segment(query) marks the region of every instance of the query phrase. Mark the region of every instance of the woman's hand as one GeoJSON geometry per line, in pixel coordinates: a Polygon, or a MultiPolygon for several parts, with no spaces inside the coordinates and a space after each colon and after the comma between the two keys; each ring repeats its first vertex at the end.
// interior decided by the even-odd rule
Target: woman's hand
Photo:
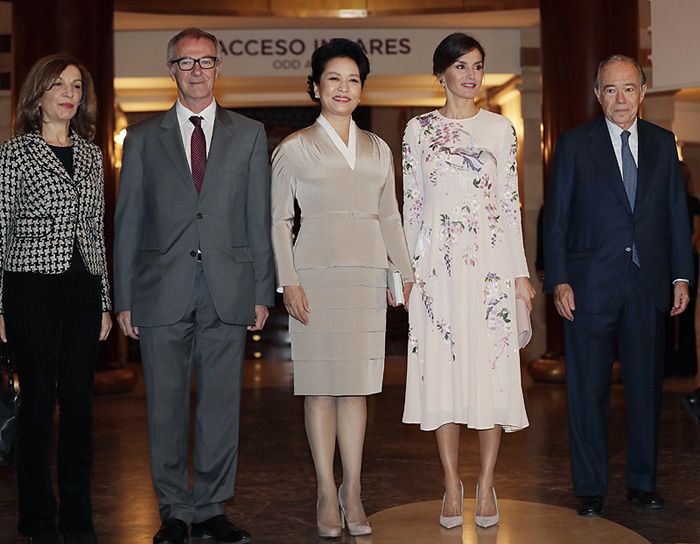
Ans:
{"type": "Polygon", "coordinates": [[[100,341],[105,341],[107,338],[112,327],[112,320],[109,312],[103,312],[102,315],[100,331],[99,338],[100,341]]]}
{"type": "Polygon", "coordinates": [[[309,322],[308,314],[310,310],[304,289],[299,285],[297,286],[283,286],[283,299],[286,310],[291,316],[303,324],[308,326],[309,322]]]}
{"type": "Polygon", "coordinates": [[[0,340],[4,343],[8,342],[7,341],[5,323],[4,319],[4,315],[0,314],[0,340]]]}
{"type": "Polygon", "coordinates": [[[404,309],[408,312],[408,308],[409,298],[412,290],[413,284],[414,286],[413,282],[406,282],[408,283],[404,283],[403,287],[404,303],[404,309]]]}
{"type": "Polygon", "coordinates": [[[529,278],[525,277],[519,277],[515,279],[515,286],[516,298],[520,298],[525,304],[529,312],[533,311],[532,310],[532,306],[531,299],[535,297],[536,292],[530,282],[529,278]]]}
{"type": "MultiPolygon", "coordinates": [[[[413,284],[412,282],[408,282],[403,284],[403,293],[404,303],[400,305],[402,305],[407,309],[408,301],[413,284]]],[[[387,288],[386,293],[387,291],[387,302],[389,306],[396,307],[401,304],[397,304],[393,297],[391,290],[387,288]]]]}

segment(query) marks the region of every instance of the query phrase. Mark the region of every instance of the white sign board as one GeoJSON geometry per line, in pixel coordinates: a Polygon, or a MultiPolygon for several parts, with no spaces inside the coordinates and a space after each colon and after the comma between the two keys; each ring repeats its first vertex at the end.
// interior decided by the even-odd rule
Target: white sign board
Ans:
{"type": "MultiPolygon", "coordinates": [[[[438,43],[447,35],[455,31],[463,31],[477,38],[486,49],[486,72],[519,74],[521,70],[520,61],[520,31],[516,29],[375,29],[340,29],[267,29],[247,30],[233,29],[212,31],[221,42],[223,53],[221,75],[225,77],[248,77],[301,76],[310,73],[310,58],[315,48],[334,37],[342,37],[354,40],[361,44],[371,59],[371,73],[382,75],[423,75],[432,73],[432,54],[438,43]]],[[[177,30],[167,31],[119,31],[115,33],[115,68],[117,77],[156,77],[165,75],[166,45],[177,30]]]]}

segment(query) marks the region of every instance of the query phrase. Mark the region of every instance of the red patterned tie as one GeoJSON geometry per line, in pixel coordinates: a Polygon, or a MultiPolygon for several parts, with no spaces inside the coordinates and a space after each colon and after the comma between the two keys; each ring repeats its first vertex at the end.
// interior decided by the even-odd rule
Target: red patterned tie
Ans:
{"type": "Polygon", "coordinates": [[[191,163],[192,177],[195,188],[198,194],[200,192],[206,169],[206,147],[205,136],[201,125],[202,117],[198,116],[192,116],[188,119],[194,124],[194,130],[191,139],[191,163]]]}

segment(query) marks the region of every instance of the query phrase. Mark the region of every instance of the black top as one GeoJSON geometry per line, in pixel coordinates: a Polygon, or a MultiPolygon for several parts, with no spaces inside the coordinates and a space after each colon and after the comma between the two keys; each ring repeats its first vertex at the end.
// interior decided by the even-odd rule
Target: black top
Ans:
{"type": "MultiPolygon", "coordinates": [[[[74,176],[74,166],[73,162],[74,150],[73,146],[61,147],[48,144],[50,148],[62,164],[68,174],[72,179],[74,176]]],[[[69,270],[87,272],[84,262],[79,252],[77,234],[77,232],[74,238],[73,249],[69,270]]]]}

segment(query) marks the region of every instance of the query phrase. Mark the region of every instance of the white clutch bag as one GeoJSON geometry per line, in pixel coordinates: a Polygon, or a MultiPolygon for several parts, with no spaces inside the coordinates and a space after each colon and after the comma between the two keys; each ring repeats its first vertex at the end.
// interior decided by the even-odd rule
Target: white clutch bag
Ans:
{"type": "Polygon", "coordinates": [[[518,338],[519,349],[524,348],[530,341],[532,337],[532,327],[530,317],[530,313],[527,308],[524,301],[520,298],[516,298],[516,323],[518,338]]]}
{"type": "Polygon", "coordinates": [[[403,281],[401,273],[397,270],[387,269],[387,285],[396,304],[404,304],[405,302],[403,291],[403,281]]]}

